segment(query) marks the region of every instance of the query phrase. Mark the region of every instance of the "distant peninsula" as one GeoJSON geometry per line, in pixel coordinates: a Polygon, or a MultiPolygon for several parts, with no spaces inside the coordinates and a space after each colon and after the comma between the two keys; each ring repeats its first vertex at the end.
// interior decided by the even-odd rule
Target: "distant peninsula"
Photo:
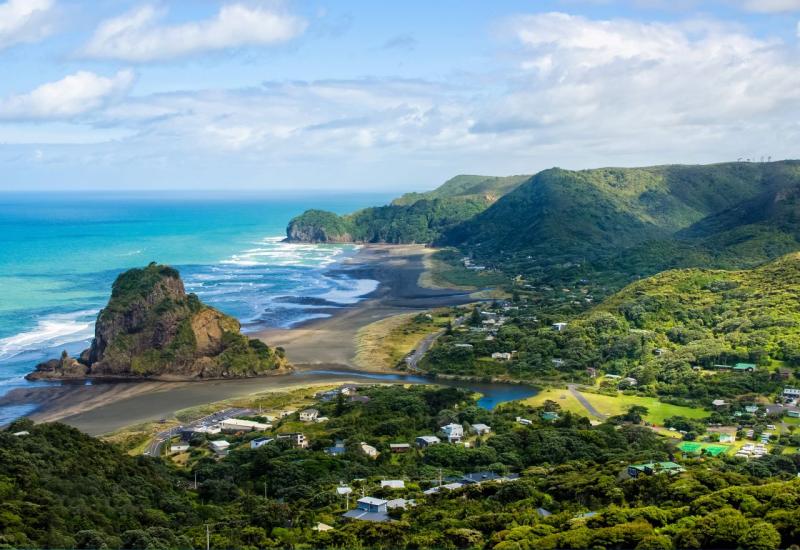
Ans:
{"type": "Polygon", "coordinates": [[[187,294],[178,271],[172,267],[152,263],[144,268],[131,269],[119,275],[113,284],[111,297],[106,307],[99,312],[95,327],[95,335],[90,347],[74,358],[63,352],[61,357],[37,365],[36,370],[26,377],[30,380],[99,378],[132,379],[204,379],[249,377],[278,372],[289,367],[282,349],[269,347],[259,340],[251,339],[242,334],[237,320],[201,302],[195,294],[187,294]]]}

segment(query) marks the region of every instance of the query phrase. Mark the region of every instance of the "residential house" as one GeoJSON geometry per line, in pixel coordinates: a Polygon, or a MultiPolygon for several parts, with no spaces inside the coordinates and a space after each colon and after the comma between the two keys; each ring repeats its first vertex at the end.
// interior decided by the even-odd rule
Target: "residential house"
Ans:
{"type": "Polygon", "coordinates": [[[391,452],[396,454],[405,453],[411,450],[411,445],[407,443],[391,443],[389,446],[391,452]]]}
{"type": "Polygon", "coordinates": [[[488,434],[491,430],[490,426],[480,423],[470,425],[470,431],[474,433],[479,436],[488,434]]]}
{"type": "Polygon", "coordinates": [[[365,442],[360,442],[360,448],[363,453],[369,457],[374,459],[378,457],[380,453],[378,451],[375,447],[370,445],[365,442]]]}
{"type": "Polygon", "coordinates": [[[268,437],[259,437],[259,438],[251,440],[250,444],[250,448],[253,450],[257,449],[276,440],[268,437]]]}
{"type": "Polygon", "coordinates": [[[668,462],[659,462],[629,465],[627,469],[628,474],[632,477],[635,478],[642,474],[651,475],[658,473],[666,473],[673,475],[685,471],[683,467],[676,463],[667,461],[668,462]]]}
{"type": "Polygon", "coordinates": [[[464,484],[478,484],[491,481],[498,482],[514,481],[519,479],[519,474],[513,474],[503,475],[488,471],[482,471],[466,474],[464,475],[461,480],[464,484]]]}
{"type": "Polygon", "coordinates": [[[451,491],[459,489],[465,485],[460,482],[453,482],[446,484],[430,488],[424,491],[423,490],[423,494],[428,495],[435,494],[439,492],[443,489],[451,491]]]}
{"type": "Polygon", "coordinates": [[[470,350],[474,348],[475,347],[471,344],[467,343],[458,343],[453,346],[456,348],[470,349],[470,350]]]}
{"type": "Polygon", "coordinates": [[[366,521],[384,522],[389,520],[387,511],[388,500],[371,497],[363,497],[358,500],[356,509],[347,511],[343,516],[345,518],[366,521]]]}
{"type": "Polygon", "coordinates": [[[232,433],[239,432],[264,431],[272,428],[271,424],[264,423],[260,422],[234,418],[230,418],[220,421],[219,425],[222,431],[232,433]]]}
{"type": "Polygon", "coordinates": [[[299,416],[300,421],[307,422],[312,422],[316,420],[319,416],[319,410],[311,408],[300,411],[299,416]]]}
{"type": "Polygon", "coordinates": [[[405,488],[404,480],[381,480],[380,483],[381,488],[400,489],[405,488]]]}
{"type": "Polygon", "coordinates": [[[170,453],[180,453],[187,452],[190,448],[191,447],[187,444],[184,443],[180,444],[170,445],[170,453]]]}
{"type": "Polygon", "coordinates": [[[224,440],[216,440],[208,442],[212,451],[219,456],[224,456],[228,454],[230,443],[224,440]]]}
{"type": "Polygon", "coordinates": [[[564,330],[568,325],[568,323],[564,322],[562,322],[552,323],[551,328],[555,331],[560,332],[564,330]]]}
{"type": "Polygon", "coordinates": [[[335,528],[327,524],[320,522],[318,522],[312,529],[319,532],[325,532],[330,531],[335,529],[335,528]]]}
{"type": "Polygon", "coordinates": [[[729,404],[724,400],[722,399],[716,399],[712,401],[712,405],[716,408],[723,408],[728,407],[729,404]]]}
{"type": "Polygon", "coordinates": [[[788,387],[784,388],[783,393],[784,398],[788,398],[792,399],[796,398],[800,398],[800,388],[791,388],[788,387]]]}
{"type": "Polygon", "coordinates": [[[754,405],[750,405],[744,407],[745,412],[749,414],[754,414],[758,412],[759,408],[758,406],[754,405]]]}
{"type": "Polygon", "coordinates": [[[345,444],[343,440],[337,439],[335,442],[334,446],[326,448],[324,452],[332,456],[338,456],[343,455],[346,451],[345,444]]]}
{"type": "Polygon", "coordinates": [[[800,418],[800,410],[795,410],[788,410],[787,412],[787,416],[793,418],[800,418]]]}
{"type": "Polygon", "coordinates": [[[546,421],[552,421],[556,420],[560,417],[559,416],[556,412],[548,411],[544,411],[541,415],[542,419],[546,421]]]}
{"type": "Polygon", "coordinates": [[[26,430],[21,431],[11,434],[15,437],[21,437],[30,435],[30,432],[26,430]]]}
{"type": "Polygon", "coordinates": [[[432,435],[426,435],[424,436],[419,436],[415,438],[415,442],[419,448],[424,448],[433,445],[441,443],[441,441],[439,437],[432,435]]]}
{"type": "Polygon", "coordinates": [[[512,354],[507,352],[495,352],[491,354],[491,358],[495,360],[502,361],[510,361],[512,357],[512,354]]]}
{"type": "Polygon", "coordinates": [[[521,417],[516,417],[516,422],[523,425],[532,425],[533,423],[530,419],[526,419],[521,417]]]}
{"type": "Polygon", "coordinates": [[[459,424],[452,423],[441,427],[441,431],[449,443],[459,443],[463,439],[464,435],[463,427],[459,424]]]}
{"type": "Polygon", "coordinates": [[[350,396],[356,394],[358,390],[358,386],[351,384],[346,384],[348,385],[343,385],[339,390],[340,393],[346,396],[350,396]]]}
{"type": "Polygon", "coordinates": [[[304,448],[308,447],[309,442],[303,433],[296,432],[292,433],[278,434],[277,436],[277,440],[289,440],[293,446],[304,448]]]}
{"type": "Polygon", "coordinates": [[[344,496],[352,493],[352,488],[348,486],[341,485],[336,488],[336,493],[340,496],[344,496]]]}
{"type": "Polygon", "coordinates": [[[621,380],[620,383],[621,386],[637,386],[638,382],[636,378],[630,377],[626,377],[621,380]]]}
{"type": "Polygon", "coordinates": [[[736,363],[733,368],[733,372],[755,372],[757,368],[756,364],[748,363],[736,363]]]}

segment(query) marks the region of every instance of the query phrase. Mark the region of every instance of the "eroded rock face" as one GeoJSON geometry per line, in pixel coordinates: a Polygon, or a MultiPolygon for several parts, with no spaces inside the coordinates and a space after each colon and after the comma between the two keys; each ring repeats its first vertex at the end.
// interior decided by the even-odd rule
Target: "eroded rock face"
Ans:
{"type": "Polygon", "coordinates": [[[195,295],[187,293],[176,269],[151,263],[147,268],[129,270],[118,277],[114,284],[108,305],[99,313],[91,347],[83,352],[78,360],[69,357],[65,352],[59,360],[51,360],[37,366],[36,371],[27,376],[31,379],[99,377],[130,378],[209,378],[253,376],[287,367],[281,349],[273,349],[258,341],[251,340],[240,333],[240,326],[237,320],[203,304],[195,295]]]}

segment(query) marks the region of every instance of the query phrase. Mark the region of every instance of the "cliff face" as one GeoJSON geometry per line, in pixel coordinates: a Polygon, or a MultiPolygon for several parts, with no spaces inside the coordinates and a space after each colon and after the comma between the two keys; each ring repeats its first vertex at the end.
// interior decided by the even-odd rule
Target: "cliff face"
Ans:
{"type": "Polygon", "coordinates": [[[145,268],[129,270],[118,277],[114,284],[108,305],[99,313],[91,346],[75,360],[64,353],[60,359],[48,361],[37,366],[36,371],[28,375],[28,379],[53,379],[93,377],[136,378],[213,378],[254,376],[287,367],[282,350],[271,348],[259,341],[250,339],[240,333],[240,326],[237,320],[203,304],[194,294],[187,294],[177,271],[170,267],[152,264],[145,268]]]}

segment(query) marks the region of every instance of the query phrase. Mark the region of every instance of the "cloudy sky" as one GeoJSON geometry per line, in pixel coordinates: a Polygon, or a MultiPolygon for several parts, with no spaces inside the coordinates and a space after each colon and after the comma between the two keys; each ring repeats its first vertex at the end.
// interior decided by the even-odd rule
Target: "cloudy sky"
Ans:
{"type": "Polygon", "coordinates": [[[800,0],[453,0],[388,2],[367,0],[167,1],[79,0],[0,0],[0,190],[72,189],[247,189],[260,191],[310,189],[406,190],[429,188],[458,173],[507,174],[530,173],[552,166],[571,168],[727,161],[739,158],[795,158],[800,156],[800,0]]]}

